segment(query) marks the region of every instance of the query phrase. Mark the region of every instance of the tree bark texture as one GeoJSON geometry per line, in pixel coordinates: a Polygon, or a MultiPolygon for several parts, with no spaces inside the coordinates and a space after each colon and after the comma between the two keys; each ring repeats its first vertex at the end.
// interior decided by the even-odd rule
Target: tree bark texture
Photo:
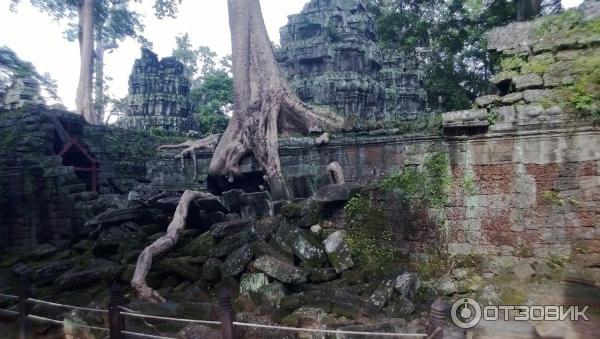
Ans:
{"type": "Polygon", "coordinates": [[[98,37],[95,44],[95,60],[94,64],[95,68],[94,94],[94,112],[98,117],[98,121],[101,123],[108,123],[104,121],[105,106],[104,87],[104,57],[105,51],[104,40],[102,37],[102,30],[103,29],[99,28],[97,33],[98,37]]]}
{"type": "Polygon", "coordinates": [[[229,18],[231,32],[234,87],[234,114],[215,151],[209,169],[209,175],[216,177],[225,177],[232,179],[240,174],[239,163],[245,157],[252,154],[267,176],[277,176],[282,174],[278,151],[278,134],[294,131],[306,133],[335,129],[342,127],[343,119],[329,111],[309,107],[298,98],[281,75],[263,19],[259,0],[228,0],[229,18]]]}
{"type": "Polygon", "coordinates": [[[93,90],[94,54],[94,14],[95,0],[83,0],[81,6],[79,15],[80,19],[80,56],[81,60],[80,65],[80,72],[76,98],[76,111],[83,116],[86,121],[92,124],[98,124],[98,118],[93,111],[93,99],[92,94],[93,90]]]}
{"type": "Polygon", "coordinates": [[[155,241],[143,250],[139,256],[131,283],[132,288],[137,292],[138,296],[142,299],[153,302],[158,303],[166,301],[157,291],[148,286],[146,279],[154,257],[159,255],[175,245],[184,232],[190,205],[195,199],[207,198],[213,196],[207,193],[192,191],[185,191],[180,200],[172,220],[167,229],[167,234],[155,241]]]}
{"type": "Polygon", "coordinates": [[[518,21],[524,21],[529,20],[537,16],[541,13],[542,0],[518,0],[518,21]]]}

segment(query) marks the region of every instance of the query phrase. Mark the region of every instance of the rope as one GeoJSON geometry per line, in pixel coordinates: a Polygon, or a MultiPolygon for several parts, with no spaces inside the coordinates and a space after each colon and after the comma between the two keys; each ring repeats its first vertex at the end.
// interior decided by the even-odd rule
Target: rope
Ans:
{"type": "Polygon", "coordinates": [[[33,303],[62,308],[79,310],[83,311],[101,313],[106,314],[109,312],[106,310],[98,309],[83,307],[74,306],[66,305],[50,302],[45,301],[31,298],[30,298],[26,300],[33,303]]]}
{"type": "MultiPolygon", "coordinates": [[[[380,333],[374,332],[345,331],[337,330],[317,329],[301,328],[281,326],[254,324],[238,322],[233,322],[234,326],[259,328],[268,329],[290,331],[316,333],[341,334],[389,337],[428,337],[425,334],[380,333]]],[[[210,325],[221,325],[220,321],[212,321],[188,319],[147,315],[119,306],[124,312],[120,313],[125,316],[134,317],[145,319],[149,319],[170,321],[210,325]]],[[[97,309],[59,304],[36,299],[28,298],[29,302],[51,306],[106,314],[108,310],[97,309]]],[[[124,331],[122,333],[134,336],[151,338],[156,339],[175,339],[170,337],[160,336],[124,331]]],[[[52,323],[62,325],[62,321],[32,315],[28,315],[28,318],[39,321],[43,321],[52,323]]],[[[105,328],[92,326],[76,323],[74,325],[95,330],[106,331],[110,331],[105,328]]],[[[0,309],[0,312],[13,315],[18,315],[18,312],[0,309]]],[[[18,297],[12,295],[0,294],[0,297],[11,299],[18,299],[18,297]]]]}
{"type": "MultiPolygon", "coordinates": [[[[142,318],[140,318],[143,323],[148,327],[152,329],[158,333],[160,337],[161,336],[164,336],[162,332],[155,326],[147,322],[146,319],[142,318]]],[[[141,312],[139,312],[126,308],[122,306],[119,306],[119,308],[128,312],[136,314],[141,315],[141,312]]]]}
{"type": "Polygon", "coordinates": [[[122,334],[125,334],[129,336],[139,337],[143,338],[158,339],[175,339],[177,338],[170,337],[158,336],[146,334],[137,333],[133,332],[125,331],[121,331],[122,334]]]}
{"type": "Polygon", "coordinates": [[[237,322],[233,322],[233,325],[237,326],[248,327],[263,328],[268,329],[283,330],[301,332],[321,333],[338,334],[361,335],[375,336],[390,337],[427,337],[427,334],[411,334],[389,333],[366,332],[350,331],[331,330],[321,329],[315,329],[301,328],[278,326],[269,325],[253,324],[243,323],[237,322]]]}
{"type": "Polygon", "coordinates": [[[18,312],[2,309],[0,309],[0,314],[5,313],[3,314],[13,315],[17,315],[18,317],[19,313],[18,312]]]}
{"type": "Polygon", "coordinates": [[[18,296],[14,295],[9,295],[0,293],[0,297],[13,300],[18,300],[18,296]]]}
{"type": "MultiPolygon", "coordinates": [[[[64,325],[65,324],[61,321],[56,320],[33,315],[28,315],[28,318],[39,321],[52,323],[60,325],[64,325]]],[[[110,330],[106,328],[87,325],[82,324],[73,322],[74,325],[78,327],[86,328],[94,330],[104,331],[108,332],[110,330]]]]}
{"type": "Polygon", "coordinates": [[[180,322],[193,323],[211,325],[220,325],[221,323],[222,322],[216,321],[208,321],[202,320],[184,319],[168,317],[154,316],[153,316],[128,312],[121,312],[122,315],[142,318],[159,320],[163,320],[180,322]]]}

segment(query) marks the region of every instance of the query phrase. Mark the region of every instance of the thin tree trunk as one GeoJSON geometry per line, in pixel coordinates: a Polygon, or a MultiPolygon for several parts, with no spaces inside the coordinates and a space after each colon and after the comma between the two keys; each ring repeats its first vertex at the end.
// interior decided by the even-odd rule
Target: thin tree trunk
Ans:
{"type": "Polygon", "coordinates": [[[104,84],[104,55],[106,50],[104,40],[102,37],[102,30],[103,29],[99,28],[97,34],[95,54],[95,71],[94,82],[95,86],[94,93],[94,111],[97,116],[99,123],[105,123],[105,107],[104,84]]]}
{"type": "Polygon", "coordinates": [[[93,78],[93,68],[94,60],[93,56],[94,48],[94,4],[95,0],[83,0],[79,15],[80,19],[81,42],[80,47],[81,57],[79,81],[77,90],[76,103],[76,111],[83,116],[86,121],[93,124],[98,124],[97,116],[93,113],[93,100],[92,96],[93,78]]]}
{"type": "Polygon", "coordinates": [[[308,107],[296,96],[280,73],[263,19],[259,0],[228,0],[230,29],[232,38],[234,91],[234,113],[227,128],[216,149],[209,168],[209,175],[216,177],[227,177],[231,180],[239,174],[239,163],[245,157],[252,154],[267,176],[277,176],[282,174],[278,151],[278,134],[292,131],[309,132],[340,128],[344,122],[342,118],[328,111],[308,107]]]}

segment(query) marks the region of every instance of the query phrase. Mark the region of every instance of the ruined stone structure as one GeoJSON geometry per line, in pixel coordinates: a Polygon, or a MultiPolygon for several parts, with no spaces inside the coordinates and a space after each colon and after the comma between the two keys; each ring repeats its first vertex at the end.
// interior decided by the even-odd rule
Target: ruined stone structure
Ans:
{"type": "Polygon", "coordinates": [[[309,2],[299,14],[289,16],[289,23],[281,29],[281,47],[277,52],[277,58],[285,75],[302,100],[317,105],[328,106],[342,115],[363,121],[398,119],[413,119],[416,115],[424,113],[426,106],[426,94],[422,87],[422,76],[418,70],[418,66],[410,57],[384,52],[377,46],[377,35],[374,19],[369,13],[363,1],[324,0],[314,0],[309,2]]]}
{"type": "Polygon", "coordinates": [[[18,77],[14,78],[11,85],[7,88],[0,88],[0,108],[11,109],[16,109],[28,105],[43,104],[44,100],[40,94],[40,85],[37,80],[30,76],[23,77],[18,77]]]}
{"type": "Polygon", "coordinates": [[[184,65],[172,57],[163,58],[159,61],[157,55],[148,49],[143,48],[141,58],[135,61],[129,81],[129,102],[125,117],[119,123],[124,127],[130,129],[148,130],[152,128],[160,128],[164,130],[186,132],[194,128],[195,124],[191,110],[191,105],[189,100],[190,82],[184,75],[184,65]]]}
{"type": "MultiPolygon", "coordinates": [[[[598,53],[598,36],[582,30],[566,33],[571,40],[544,40],[546,52],[536,36],[521,34],[528,24],[519,23],[495,30],[490,37],[490,47],[503,54],[503,68],[512,72],[499,85],[499,94],[478,99],[473,110],[446,113],[443,132],[404,134],[396,128],[329,135],[326,141],[315,142],[315,136],[280,138],[279,151],[284,177],[274,182],[288,189],[288,197],[276,196],[272,178],[265,179],[256,162],[249,158],[242,161],[240,186],[190,204],[187,227],[175,249],[156,258],[147,277],[149,285],[158,288],[171,303],[151,304],[131,298],[127,309],[176,316],[193,313],[198,319],[216,319],[214,300],[206,297],[226,285],[238,289],[246,309],[268,310],[274,322],[298,327],[314,311],[312,328],[318,319],[335,319],[322,325],[334,329],[352,319],[348,330],[374,330],[357,323],[416,316],[414,304],[423,297],[472,298],[491,304],[510,305],[531,299],[536,305],[572,304],[585,305],[600,298],[600,130],[591,111],[572,110],[569,99],[560,95],[588,78],[582,70],[598,53]],[[436,204],[414,203],[400,184],[387,191],[381,178],[405,174],[419,195],[435,194],[436,204]],[[376,256],[370,267],[362,267],[352,243],[375,237],[377,243],[366,242],[370,254],[380,243],[394,248],[389,257],[376,256]],[[334,161],[343,169],[346,184],[333,185],[327,169],[334,161]],[[437,163],[441,179],[414,175],[426,172],[432,158],[444,159],[437,163]],[[442,184],[441,189],[428,193],[432,180],[442,184]],[[499,41],[509,36],[519,37],[519,43],[499,41]],[[378,222],[392,229],[389,233],[377,226],[378,222]],[[525,86],[521,77],[532,79],[525,86]]],[[[0,111],[0,286],[11,293],[17,286],[15,276],[31,271],[34,285],[54,301],[69,304],[80,293],[85,301],[106,299],[106,290],[97,288],[100,280],[130,284],[139,252],[164,234],[185,189],[205,190],[210,183],[207,172],[212,153],[198,150],[190,158],[176,159],[179,149],[155,150],[160,141],[151,134],[86,124],[78,115],[41,108],[37,110],[0,111]],[[84,178],[77,176],[77,167],[55,153],[60,146],[58,120],[99,162],[98,193],[88,192],[84,178]]],[[[254,322],[253,314],[242,312],[235,315],[241,322],[254,322]]],[[[411,329],[386,327],[385,332],[414,333],[411,329]]],[[[528,332],[547,333],[548,329],[536,324],[528,332]]],[[[598,2],[582,15],[600,13],[598,2]]],[[[585,326],[575,326],[587,334],[580,337],[593,337],[585,326]]],[[[269,332],[260,338],[286,336],[269,332]]]]}

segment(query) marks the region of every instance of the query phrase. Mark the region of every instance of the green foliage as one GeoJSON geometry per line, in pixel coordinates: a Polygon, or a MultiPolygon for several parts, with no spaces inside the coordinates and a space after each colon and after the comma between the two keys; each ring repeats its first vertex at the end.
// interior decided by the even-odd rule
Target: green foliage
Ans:
{"type": "Polygon", "coordinates": [[[477,194],[478,190],[476,182],[474,176],[470,174],[466,174],[463,178],[463,180],[461,184],[463,191],[466,195],[473,196],[477,194]]]}
{"type": "Polygon", "coordinates": [[[534,73],[539,75],[543,75],[548,69],[551,63],[546,60],[540,59],[535,59],[537,60],[532,60],[523,65],[522,69],[521,69],[523,74],[534,73]]]}
{"type": "Polygon", "coordinates": [[[423,69],[426,75],[425,89],[428,91],[429,107],[443,111],[468,109],[475,98],[491,91],[493,87],[490,82],[493,65],[486,52],[485,32],[493,27],[503,25],[513,20],[516,16],[516,6],[514,2],[501,0],[486,1],[476,0],[428,0],[424,1],[410,0],[381,1],[373,0],[368,3],[368,7],[377,19],[377,27],[381,45],[385,48],[402,51],[409,55],[413,55],[416,48],[426,52],[421,53],[423,69]]]}
{"type": "Polygon", "coordinates": [[[398,258],[397,252],[392,244],[392,230],[387,222],[386,213],[381,209],[374,205],[373,201],[362,195],[356,195],[349,200],[345,207],[346,217],[346,231],[345,240],[351,252],[352,257],[358,267],[365,268],[370,268],[377,267],[392,262],[398,258]]]}
{"type": "Polygon", "coordinates": [[[588,35],[600,33],[600,19],[588,20],[584,20],[583,13],[573,8],[556,15],[547,16],[538,21],[536,24],[534,35],[541,38],[542,37],[549,38],[554,40],[558,39],[567,38],[582,34],[588,35]]]}
{"type": "Polygon", "coordinates": [[[58,99],[56,81],[52,79],[48,73],[43,74],[39,74],[33,65],[29,62],[21,60],[14,51],[5,46],[0,46],[0,86],[7,87],[11,85],[12,80],[21,77],[31,77],[38,81],[51,98],[58,99]]]}
{"type": "Polygon", "coordinates": [[[489,113],[488,116],[488,121],[490,125],[495,125],[499,116],[497,109],[493,108],[492,108],[489,113]]]}
{"type": "Polygon", "coordinates": [[[404,198],[412,203],[419,204],[430,207],[443,207],[447,201],[450,188],[452,184],[452,176],[450,170],[448,156],[444,153],[438,153],[429,157],[425,162],[422,171],[415,168],[406,168],[402,172],[385,177],[379,184],[379,187],[385,191],[400,191],[404,198]]]}
{"type": "Polygon", "coordinates": [[[215,52],[211,51],[209,47],[203,46],[194,49],[190,41],[188,32],[184,34],[176,37],[176,47],[173,49],[172,54],[175,58],[184,64],[185,68],[185,75],[190,79],[194,79],[198,77],[202,78],[206,74],[215,70],[216,68],[216,63],[214,59],[217,55],[215,52]]]}
{"type": "Polygon", "coordinates": [[[199,124],[199,133],[204,134],[221,133],[228,127],[229,119],[224,113],[231,109],[233,101],[233,80],[224,70],[218,70],[206,74],[198,87],[193,89],[191,93],[193,106],[196,113],[195,116],[199,124]]]}
{"type": "Polygon", "coordinates": [[[555,191],[543,191],[542,194],[543,199],[547,202],[553,205],[558,206],[563,206],[568,205],[574,208],[580,208],[582,203],[574,197],[564,197],[559,193],[555,191]]]}
{"type": "Polygon", "coordinates": [[[517,56],[513,56],[508,58],[502,59],[500,64],[502,70],[515,70],[517,71],[526,63],[521,57],[517,56]]]}
{"type": "Polygon", "coordinates": [[[565,99],[563,105],[567,110],[575,113],[581,117],[590,117],[596,122],[600,122],[600,56],[594,55],[583,55],[574,60],[574,66],[578,76],[574,85],[563,88],[560,95],[565,99]]]}

